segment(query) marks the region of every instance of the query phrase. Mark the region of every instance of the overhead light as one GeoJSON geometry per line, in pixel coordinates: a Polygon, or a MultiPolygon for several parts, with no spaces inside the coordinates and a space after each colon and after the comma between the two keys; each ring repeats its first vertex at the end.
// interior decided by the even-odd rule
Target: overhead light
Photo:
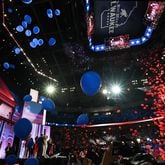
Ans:
{"type": "Polygon", "coordinates": [[[108,90],[107,89],[103,89],[102,92],[105,96],[108,92],[108,90]]]}
{"type": "Polygon", "coordinates": [[[114,95],[119,95],[120,94],[122,90],[120,86],[116,84],[117,85],[112,85],[111,90],[114,95]]]}
{"type": "Polygon", "coordinates": [[[95,46],[96,51],[99,51],[100,49],[100,47],[99,46],[95,46]]]}
{"type": "Polygon", "coordinates": [[[131,41],[131,45],[134,45],[136,43],[133,41],[131,41]]]}
{"type": "Polygon", "coordinates": [[[55,87],[52,85],[48,85],[46,88],[46,92],[49,94],[53,94],[55,90],[55,87]]]}

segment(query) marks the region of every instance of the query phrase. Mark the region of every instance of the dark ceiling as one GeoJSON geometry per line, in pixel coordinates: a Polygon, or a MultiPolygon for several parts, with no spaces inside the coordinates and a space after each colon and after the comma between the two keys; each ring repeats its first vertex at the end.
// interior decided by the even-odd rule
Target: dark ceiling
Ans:
{"type": "MultiPolygon", "coordinates": [[[[57,93],[51,96],[59,107],[65,107],[66,109],[70,107],[79,108],[87,108],[107,106],[129,105],[130,107],[133,102],[137,105],[143,100],[144,93],[137,88],[143,85],[142,84],[132,85],[132,80],[137,80],[139,81],[144,78],[144,73],[140,70],[140,66],[138,60],[141,55],[147,55],[150,49],[161,49],[164,47],[165,39],[165,15],[163,14],[156,29],[148,42],[143,45],[127,49],[100,53],[94,53],[89,50],[86,29],[85,13],[84,11],[85,5],[83,0],[61,0],[57,1],[47,0],[36,0],[29,5],[25,5],[20,1],[14,1],[5,0],[6,25],[14,36],[16,40],[21,46],[37,70],[44,73],[44,74],[57,80],[58,82],[52,80],[37,73],[22,53],[15,55],[13,48],[18,46],[16,44],[4,27],[1,24],[0,31],[0,75],[5,81],[13,92],[20,97],[20,98],[29,93],[30,88],[36,89],[40,91],[40,95],[46,95],[44,91],[46,84],[54,84],[57,88],[57,93]],[[118,101],[112,98],[108,99],[100,93],[93,97],[89,97],[83,94],[80,88],[79,82],[82,74],[88,70],[95,70],[101,75],[103,88],[107,86],[112,82],[121,82],[124,90],[124,94],[118,101]],[[15,29],[22,21],[26,13],[32,16],[32,23],[29,28],[31,28],[35,25],[40,26],[40,33],[35,37],[43,38],[45,42],[43,46],[34,49],[29,46],[29,43],[33,37],[26,37],[24,33],[18,33],[15,29]],[[54,9],[58,8],[62,11],[60,16],[56,16],[51,19],[47,18],[46,11],[49,8],[54,9]],[[15,65],[15,69],[4,70],[3,66],[4,61],[15,65]],[[56,38],[56,45],[51,47],[47,43],[48,39],[52,36],[56,38]],[[10,7],[14,11],[11,13],[7,12],[10,7]],[[61,90],[67,90],[64,92],[61,90]]],[[[1,19],[2,17],[2,7],[1,9],[1,19]]]]}

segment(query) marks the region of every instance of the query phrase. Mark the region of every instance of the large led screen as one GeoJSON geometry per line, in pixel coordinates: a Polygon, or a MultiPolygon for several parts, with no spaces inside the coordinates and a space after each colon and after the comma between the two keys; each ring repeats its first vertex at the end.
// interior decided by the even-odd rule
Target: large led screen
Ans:
{"type": "Polygon", "coordinates": [[[159,1],[131,1],[109,0],[86,0],[86,10],[87,32],[89,44],[90,49],[96,52],[103,51],[109,51],[117,49],[129,48],[129,47],[143,44],[150,39],[153,31],[156,27],[159,19],[164,10],[165,2],[159,1]]]}

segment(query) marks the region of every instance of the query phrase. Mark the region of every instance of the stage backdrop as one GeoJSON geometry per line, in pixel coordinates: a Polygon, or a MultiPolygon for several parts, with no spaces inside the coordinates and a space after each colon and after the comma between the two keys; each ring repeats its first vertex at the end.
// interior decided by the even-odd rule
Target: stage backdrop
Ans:
{"type": "Polygon", "coordinates": [[[42,105],[38,103],[32,101],[30,102],[25,102],[24,105],[23,109],[22,118],[26,118],[30,120],[32,123],[41,124],[42,124],[43,116],[43,114],[42,105]]]}

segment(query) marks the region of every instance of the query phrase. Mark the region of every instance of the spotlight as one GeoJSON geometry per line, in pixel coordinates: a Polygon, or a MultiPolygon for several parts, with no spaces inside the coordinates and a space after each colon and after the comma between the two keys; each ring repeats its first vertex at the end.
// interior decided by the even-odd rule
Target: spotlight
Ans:
{"type": "Polygon", "coordinates": [[[46,87],[46,92],[49,94],[53,94],[55,90],[55,87],[52,85],[50,85],[46,87]]]}
{"type": "Polygon", "coordinates": [[[121,87],[118,85],[113,85],[111,88],[112,93],[115,95],[119,95],[121,92],[121,87]]]}
{"type": "Polygon", "coordinates": [[[141,140],[142,139],[138,138],[136,139],[139,144],[141,141],[141,140]]]}
{"type": "Polygon", "coordinates": [[[105,96],[108,92],[107,89],[103,89],[102,92],[105,96]]]}

